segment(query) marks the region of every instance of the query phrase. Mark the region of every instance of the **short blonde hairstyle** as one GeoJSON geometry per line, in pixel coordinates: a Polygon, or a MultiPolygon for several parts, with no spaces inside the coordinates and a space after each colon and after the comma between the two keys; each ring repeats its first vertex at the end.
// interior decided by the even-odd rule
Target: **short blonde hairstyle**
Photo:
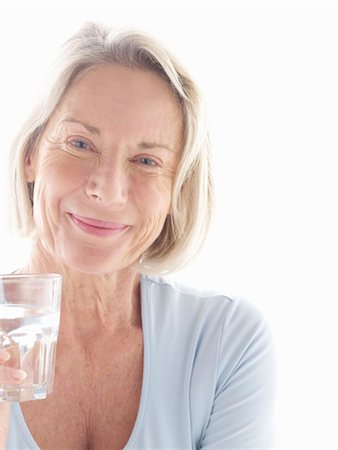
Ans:
{"type": "Polygon", "coordinates": [[[13,153],[11,157],[12,195],[12,202],[15,206],[14,221],[17,229],[22,236],[28,237],[34,235],[35,227],[33,216],[32,184],[27,182],[25,176],[25,162],[30,153],[36,148],[43,131],[56,108],[74,82],[86,71],[102,63],[149,70],[155,72],[164,78],[175,94],[179,102],[182,113],[184,129],[183,148],[172,191],[172,209],[159,236],[143,255],[139,263],[139,270],[144,273],[160,275],[181,268],[199,251],[206,237],[213,211],[213,184],[211,174],[210,147],[209,137],[201,95],[196,84],[178,62],[156,39],[141,31],[127,29],[113,30],[102,24],[88,22],[63,45],[61,54],[53,67],[47,89],[41,100],[25,122],[13,144],[13,153]]]}

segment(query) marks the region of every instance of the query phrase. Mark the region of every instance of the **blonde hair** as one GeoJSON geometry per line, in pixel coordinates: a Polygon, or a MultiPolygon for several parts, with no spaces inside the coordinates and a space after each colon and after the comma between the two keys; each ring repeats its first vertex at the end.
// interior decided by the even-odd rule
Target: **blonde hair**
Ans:
{"type": "Polygon", "coordinates": [[[172,55],[155,39],[141,31],[124,29],[115,31],[101,24],[91,23],[86,24],[63,45],[62,51],[51,72],[52,76],[45,94],[20,131],[13,145],[13,150],[11,174],[13,178],[11,184],[14,210],[14,222],[19,233],[25,237],[32,236],[35,230],[33,211],[32,191],[34,186],[26,181],[24,168],[27,157],[36,147],[45,127],[56,108],[71,86],[81,75],[91,68],[99,64],[111,64],[154,71],[165,79],[177,97],[181,108],[184,125],[184,137],[182,154],[173,185],[171,214],[167,218],[161,233],[157,239],[143,255],[139,264],[141,273],[160,274],[178,269],[188,262],[200,249],[206,237],[213,211],[213,184],[211,176],[210,149],[209,137],[200,93],[196,84],[172,55]]]}

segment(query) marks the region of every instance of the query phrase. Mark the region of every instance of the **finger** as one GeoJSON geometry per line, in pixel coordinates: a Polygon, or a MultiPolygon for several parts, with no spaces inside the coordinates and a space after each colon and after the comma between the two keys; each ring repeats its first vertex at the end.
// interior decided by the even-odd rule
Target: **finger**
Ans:
{"type": "Polygon", "coordinates": [[[7,351],[3,349],[0,349],[0,363],[2,363],[10,359],[10,353],[7,351]]]}
{"type": "Polygon", "coordinates": [[[27,373],[24,371],[20,369],[14,369],[7,367],[1,367],[0,370],[0,385],[5,385],[9,384],[16,385],[22,383],[25,379],[27,377],[27,373]]]}
{"type": "Polygon", "coordinates": [[[6,352],[10,354],[10,359],[5,362],[5,366],[10,367],[14,369],[20,369],[20,356],[19,345],[14,343],[14,344],[7,347],[6,348],[6,352]]]}

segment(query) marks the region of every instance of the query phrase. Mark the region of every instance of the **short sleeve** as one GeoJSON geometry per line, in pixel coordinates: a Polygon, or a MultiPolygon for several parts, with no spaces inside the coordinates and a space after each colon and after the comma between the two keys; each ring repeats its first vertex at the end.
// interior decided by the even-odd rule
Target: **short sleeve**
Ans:
{"type": "Polygon", "coordinates": [[[209,421],[200,443],[199,449],[246,450],[265,450],[273,448],[275,443],[275,410],[276,388],[276,356],[274,342],[269,327],[258,309],[244,300],[234,301],[232,317],[227,317],[224,322],[218,358],[217,385],[209,421]]]}

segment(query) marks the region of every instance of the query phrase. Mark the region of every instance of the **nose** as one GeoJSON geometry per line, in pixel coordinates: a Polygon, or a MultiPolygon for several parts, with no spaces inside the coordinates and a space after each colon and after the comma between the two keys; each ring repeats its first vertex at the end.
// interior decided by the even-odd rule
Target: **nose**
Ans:
{"type": "Polygon", "coordinates": [[[120,163],[116,161],[102,159],[96,163],[96,166],[91,171],[85,185],[85,194],[91,199],[106,205],[123,205],[126,203],[128,196],[128,181],[127,174],[120,163]]]}

